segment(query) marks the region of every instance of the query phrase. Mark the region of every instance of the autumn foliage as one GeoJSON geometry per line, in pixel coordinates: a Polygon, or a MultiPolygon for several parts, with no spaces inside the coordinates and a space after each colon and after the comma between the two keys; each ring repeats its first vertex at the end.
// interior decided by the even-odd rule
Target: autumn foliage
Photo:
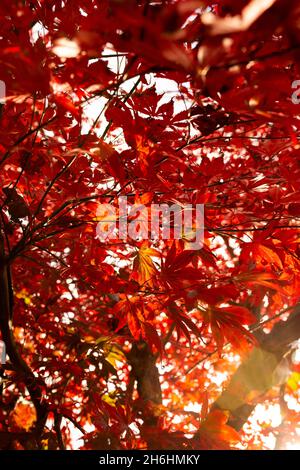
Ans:
{"type": "MultiPolygon", "coordinates": [[[[249,449],[282,448],[298,439],[300,368],[295,352],[300,335],[300,272],[299,229],[300,203],[300,106],[292,102],[292,83],[300,78],[300,12],[298,0],[154,0],[2,0],[0,4],[0,77],[6,88],[6,97],[0,103],[0,338],[6,343],[7,361],[1,370],[0,449],[249,449]],[[119,196],[126,196],[131,219],[130,207],[155,204],[205,204],[203,248],[191,250],[187,233],[178,240],[139,240],[118,238],[102,241],[96,237],[100,204],[110,204],[117,209],[119,196]],[[267,410],[280,408],[281,420],[274,424],[267,410]]],[[[148,225],[147,215],[139,224],[148,225]]]]}

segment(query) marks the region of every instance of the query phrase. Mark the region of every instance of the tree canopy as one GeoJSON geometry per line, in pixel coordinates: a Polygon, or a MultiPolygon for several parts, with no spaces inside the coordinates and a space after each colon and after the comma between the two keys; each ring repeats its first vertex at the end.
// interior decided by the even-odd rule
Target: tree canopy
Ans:
{"type": "Polygon", "coordinates": [[[299,442],[299,404],[300,370],[298,348],[300,333],[299,285],[300,281],[299,220],[300,210],[299,121],[300,55],[300,9],[297,0],[11,0],[0,1],[0,77],[6,97],[0,96],[0,328],[8,359],[2,366],[0,396],[0,449],[250,449],[281,448],[299,442]],[[188,233],[183,231],[179,240],[172,237],[175,221],[170,217],[172,228],[169,239],[122,237],[117,233],[105,240],[97,236],[97,226],[106,222],[103,206],[116,208],[109,222],[120,223],[119,197],[127,198],[128,221],[149,232],[149,213],[134,210],[140,206],[149,208],[153,205],[204,205],[203,244],[192,250],[188,233]],[[274,422],[268,410],[277,410],[280,419],[274,422]]]}

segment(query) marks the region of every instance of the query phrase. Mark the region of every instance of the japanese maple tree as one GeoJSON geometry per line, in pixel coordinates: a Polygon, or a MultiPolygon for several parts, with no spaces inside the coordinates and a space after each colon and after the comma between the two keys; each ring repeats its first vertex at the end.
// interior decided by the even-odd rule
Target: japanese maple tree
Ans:
{"type": "MultiPolygon", "coordinates": [[[[296,353],[300,332],[300,255],[299,246],[300,182],[300,107],[292,101],[293,83],[300,78],[300,10],[297,0],[2,0],[0,4],[0,78],[6,89],[0,105],[0,328],[8,359],[1,369],[0,410],[0,449],[247,449],[282,448],[297,439],[299,425],[300,364],[296,353]],[[106,241],[97,236],[97,225],[103,222],[103,206],[116,207],[114,222],[119,223],[119,196],[125,197],[129,208],[128,222],[136,220],[132,210],[139,204],[149,208],[152,204],[204,205],[204,238],[200,249],[191,249],[187,232],[179,238],[151,239],[121,238],[118,233],[106,241]],[[281,409],[281,421],[275,425],[266,412],[273,407],[281,409]],[[255,420],[259,406],[263,411],[255,420]]],[[[146,213],[137,225],[150,230],[146,213]]]]}

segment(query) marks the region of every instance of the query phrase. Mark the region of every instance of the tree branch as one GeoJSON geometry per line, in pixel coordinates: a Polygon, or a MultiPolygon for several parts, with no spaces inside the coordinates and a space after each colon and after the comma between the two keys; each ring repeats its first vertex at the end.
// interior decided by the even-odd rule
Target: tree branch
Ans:
{"type": "Polygon", "coordinates": [[[41,434],[47,418],[47,409],[46,405],[42,403],[42,399],[41,384],[36,377],[28,365],[21,356],[16,345],[12,331],[10,295],[10,288],[11,290],[10,280],[7,274],[7,270],[9,261],[5,254],[4,239],[2,234],[0,231],[0,327],[2,338],[5,343],[7,353],[13,365],[16,372],[26,386],[36,410],[37,418],[34,432],[41,434]]]}

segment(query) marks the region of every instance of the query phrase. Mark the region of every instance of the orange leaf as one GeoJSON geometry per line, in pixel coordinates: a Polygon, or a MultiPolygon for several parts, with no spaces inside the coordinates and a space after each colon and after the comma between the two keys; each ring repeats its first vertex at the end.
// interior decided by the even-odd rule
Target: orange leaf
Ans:
{"type": "Polygon", "coordinates": [[[160,257],[160,253],[156,250],[148,246],[147,242],[144,242],[141,246],[137,255],[134,262],[134,267],[137,271],[137,279],[140,285],[146,285],[153,287],[157,270],[155,266],[151,257],[160,257]]]}
{"type": "Polygon", "coordinates": [[[209,442],[210,445],[206,448],[223,448],[229,447],[233,444],[239,443],[240,439],[239,434],[230,426],[226,424],[228,420],[228,414],[220,410],[213,410],[201,424],[199,430],[200,441],[204,441],[209,442]]]}
{"type": "Polygon", "coordinates": [[[17,403],[11,415],[12,418],[17,427],[26,431],[29,431],[30,429],[36,421],[37,417],[36,416],[36,412],[34,407],[33,404],[29,403],[24,403],[21,402],[17,403]]]}

